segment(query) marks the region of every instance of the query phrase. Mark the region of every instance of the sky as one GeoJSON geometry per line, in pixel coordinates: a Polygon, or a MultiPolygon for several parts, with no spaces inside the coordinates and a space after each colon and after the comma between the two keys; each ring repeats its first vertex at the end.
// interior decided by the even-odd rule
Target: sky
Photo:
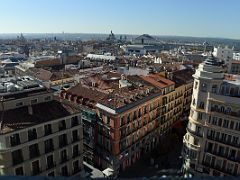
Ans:
{"type": "Polygon", "coordinates": [[[216,37],[240,39],[240,0],[0,0],[0,33],[63,33],[110,33],[111,29],[116,34],[139,34],[188,36],[205,37],[216,37]]]}

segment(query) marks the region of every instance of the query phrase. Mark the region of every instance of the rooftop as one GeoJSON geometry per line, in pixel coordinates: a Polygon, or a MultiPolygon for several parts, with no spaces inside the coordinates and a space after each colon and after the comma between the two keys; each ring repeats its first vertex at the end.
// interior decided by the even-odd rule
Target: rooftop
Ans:
{"type": "Polygon", "coordinates": [[[159,88],[164,88],[175,84],[174,82],[159,75],[155,74],[149,74],[149,76],[141,76],[141,78],[142,78],[146,81],[159,88]]]}
{"type": "Polygon", "coordinates": [[[32,113],[33,114],[29,113],[29,107],[22,107],[5,111],[0,111],[2,117],[2,128],[0,132],[2,134],[8,133],[17,130],[22,129],[33,126],[34,125],[39,124],[67,116],[78,112],[76,109],[68,105],[60,103],[59,101],[54,100],[48,102],[36,104],[31,106],[32,108],[32,113]]]}
{"type": "Polygon", "coordinates": [[[46,89],[45,87],[40,84],[38,84],[40,83],[31,77],[27,76],[16,77],[15,75],[15,77],[11,77],[3,78],[0,79],[0,96],[6,98],[9,96],[26,93],[34,91],[45,91],[46,89]]]}
{"type": "Polygon", "coordinates": [[[192,75],[193,75],[195,71],[192,69],[185,69],[181,70],[173,72],[173,76],[172,80],[175,82],[176,86],[177,87],[178,87],[191,81],[193,81],[193,79],[192,75]]]}

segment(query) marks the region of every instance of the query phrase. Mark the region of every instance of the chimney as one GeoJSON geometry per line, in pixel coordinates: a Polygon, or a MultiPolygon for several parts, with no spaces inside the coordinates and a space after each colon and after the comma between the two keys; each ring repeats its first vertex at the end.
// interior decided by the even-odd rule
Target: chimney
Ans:
{"type": "Polygon", "coordinates": [[[28,111],[29,115],[33,115],[33,110],[31,105],[28,106],[28,111]]]}

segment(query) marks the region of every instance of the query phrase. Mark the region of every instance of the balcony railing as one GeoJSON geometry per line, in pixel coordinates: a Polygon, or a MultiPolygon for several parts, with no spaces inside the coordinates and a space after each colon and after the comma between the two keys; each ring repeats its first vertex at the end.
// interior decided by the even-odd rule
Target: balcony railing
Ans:
{"type": "Polygon", "coordinates": [[[201,137],[203,137],[203,133],[197,132],[192,130],[188,127],[186,128],[188,132],[189,131],[191,134],[201,137]]]}
{"type": "Polygon", "coordinates": [[[228,145],[239,148],[240,147],[240,143],[232,142],[234,141],[220,139],[219,137],[213,137],[209,135],[207,135],[207,138],[214,141],[220,142],[220,143],[228,145]]]}

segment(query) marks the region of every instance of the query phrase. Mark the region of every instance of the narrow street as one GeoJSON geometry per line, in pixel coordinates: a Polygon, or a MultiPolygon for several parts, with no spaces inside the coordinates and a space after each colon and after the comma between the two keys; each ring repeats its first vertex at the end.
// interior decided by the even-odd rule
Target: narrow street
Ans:
{"type": "Polygon", "coordinates": [[[177,176],[180,172],[180,171],[182,164],[182,159],[180,159],[182,146],[182,136],[174,134],[173,134],[169,136],[168,136],[165,141],[167,143],[162,143],[157,149],[150,153],[146,154],[138,161],[130,167],[125,171],[121,173],[119,177],[122,178],[148,177],[146,178],[153,177],[160,177],[164,175],[168,176],[169,175],[173,175],[177,176]],[[151,159],[154,159],[154,165],[151,165],[151,159]]]}

